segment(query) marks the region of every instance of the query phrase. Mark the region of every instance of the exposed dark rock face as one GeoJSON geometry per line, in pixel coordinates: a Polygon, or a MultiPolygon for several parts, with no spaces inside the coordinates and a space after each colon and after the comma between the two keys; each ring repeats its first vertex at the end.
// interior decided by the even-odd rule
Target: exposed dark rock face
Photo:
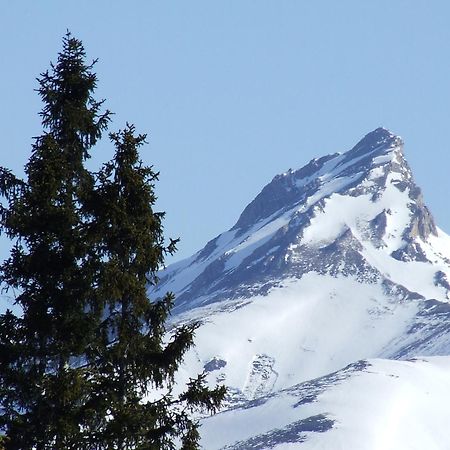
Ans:
{"type": "Polygon", "coordinates": [[[370,238],[374,243],[377,248],[382,247],[385,245],[383,241],[383,236],[385,235],[387,224],[387,216],[391,214],[389,210],[384,210],[376,216],[370,223],[370,229],[372,230],[372,234],[370,238]]]}
{"type": "Polygon", "coordinates": [[[214,358],[204,365],[204,369],[206,372],[210,372],[221,369],[222,368],[226,366],[227,362],[221,359],[217,358],[214,358]]]}
{"type": "Polygon", "coordinates": [[[439,270],[439,271],[436,272],[435,277],[435,285],[444,287],[444,288],[450,292],[450,284],[448,280],[447,275],[443,272],[439,270]]]}
{"type": "Polygon", "coordinates": [[[232,229],[242,233],[260,220],[270,217],[271,215],[280,211],[280,204],[286,209],[301,202],[305,197],[308,190],[313,189],[315,184],[317,184],[317,175],[327,162],[339,156],[337,153],[332,155],[328,155],[318,159],[314,159],[302,168],[296,171],[289,170],[286,174],[277,175],[245,209],[232,229]]]}
{"type": "Polygon", "coordinates": [[[419,243],[410,241],[404,246],[398,249],[391,253],[392,257],[400,261],[415,261],[428,262],[426,255],[422,249],[419,243]]]}
{"type": "Polygon", "coordinates": [[[245,441],[238,442],[230,446],[223,447],[223,450],[261,450],[270,449],[282,443],[297,443],[299,444],[305,441],[307,432],[324,432],[329,430],[333,427],[334,421],[328,418],[324,415],[320,414],[301,420],[292,423],[282,429],[276,429],[264,434],[256,436],[245,441]]]}
{"type": "MultiPolygon", "coordinates": [[[[448,355],[450,352],[450,304],[441,302],[434,300],[425,300],[420,310],[416,319],[408,331],[412,338],[410,343],[402,346],[394,351],[390,351],[389,357],[400,359],[413,358],[419,354],[424,355],[428,354],[435,355],[448,355]]],[[[392,344],[394,349],[395,343],[392,344]]]]}

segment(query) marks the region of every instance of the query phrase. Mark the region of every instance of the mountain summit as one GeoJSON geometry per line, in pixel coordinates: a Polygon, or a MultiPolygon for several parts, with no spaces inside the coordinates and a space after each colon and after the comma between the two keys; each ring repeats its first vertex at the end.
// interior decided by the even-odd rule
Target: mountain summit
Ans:
{"type": "MultiPolygon", "coordinates": [[[[395,364],[391,361],[450,354],[450,237],[438,228],[424,201],[405,158],[402,139],[382,127],[364,136],[350,151],[316,158],[300,169],[277,175],[244,210],[234,226],[209,242],[193,256],[170,266],[160,274],[159,290],[149,293],[154,298],[170,289],[177,297],[173,320],[176,324],[197,319],[202,324],[197,332],[196,348],[187,355],[183,377],[205,370],[211,383],[221,382],[228,386],[229,405],[240,410],[249,422],[241,426],[241,434],[218,437],[214,423],[222,423],[228,429],[235,429],[238,413],[232,411],[205,423],[207,448],[269,448],[266,442],[303,442],[304,433],[335,430],[336,419],[326,415],[327,410],[346,411],[349,406],[323,402],[312,416],[297,406],[325,398],[332,386],[342,399],[363,375],[368,381],[373,373],[379,373],[373,385],[388,390],[383,373],[396,378],[400,372],[408,385],[419,379],[414,374],[424,366],[437,373],[444,367],[449,381],[448,361],[431,360],[430,364],[395,364]],[[266,422],[268,405],[276,405],[286,399],[284,418],[266,422]],[[263,426],[248,427],[251,420],[263,422],[263,426]],[[383,358],[387,362],[377,362],[369,358],[383,358]],[[371,366],[383,369],[372,372],[371,366]]],[[[341,448],[383,448],[375,444],[345,445],[341,448]]],[[[342,418],[346,426],[356,426],[347,419],[342,418]]],[[[365,393],[361,385],[355,392],[365,393]]],[[[377,403],[374,397],[366,405],[377,403]]]]}
{"type": "MultiPolygon", "coordinates": [[[[173,290],[177,296],[177,311],[191,309],[196,306],[232,298],[245,298],[266,293],[286,278],[300,278],[307,273],[353,276],[360,280],[381,280],[398,284],[373,257],[368,251],[392,260],[401,261],[444,262],[442,248],[430,248],[430,239],[439,235],[433,218],[423,201],[420,188],[416,185],[404,156],[402,139],[383,128],[378,128],[364,137],[355,147],[343,154],[337,153],[314,159],[301,169],[277,175],[245,209],[234,226],[208,243],[203,249],[189,259],[173,265],[162,274],[158,291],[173,290]]],[[[446,299],[448,283],[446,273],[435,276],[441,288],[438,299],[446,299]]]]}

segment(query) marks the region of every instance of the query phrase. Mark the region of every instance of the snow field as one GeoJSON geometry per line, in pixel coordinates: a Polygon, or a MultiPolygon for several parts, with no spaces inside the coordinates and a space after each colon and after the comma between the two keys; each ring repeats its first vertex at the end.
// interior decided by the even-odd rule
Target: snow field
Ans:
{"type": "Polygon", "coordinates": [[[305,442],[299,443],[280,443],[271,448],[278,449],[327,450],[444,450],[450,447],[450,429],[448,425],[448,406],[450,399],[450,357],[430,357],[425,359],[409,361],[397,361],[377,359],[367,361],[371,364],[365,369],[351,373],[349,377],[334,383],[323,390],[313,402],[295,406],[304,394],[289,390],[280,392],[260,405],[252,408],[232,410],[204,420],[202,426],[202,444],[205,449],[213,450],[266,433],[275,429],[281,429],[296,421],[320,414],[334,421],[333,427],[326,432],[304,433],[305,442]],[[233,430],[232,438],[226,431],[233,430]]]}

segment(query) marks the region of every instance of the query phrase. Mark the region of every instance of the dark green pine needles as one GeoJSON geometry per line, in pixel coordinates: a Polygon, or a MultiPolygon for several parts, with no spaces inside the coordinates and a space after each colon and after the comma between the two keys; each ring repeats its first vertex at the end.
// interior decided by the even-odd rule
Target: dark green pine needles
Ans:
{"type": "Polygon", "coordinates": [[[167,338],[166,323],[174,298],[169,292],[163,299],[148,300],[146,293],[148,285],[157,283],[156,273],[163,263],[165,254],[175,252],[175,240],[165,247],[162,224],[163,214],[152,210],[155,202],[154,184],[159,175],[140,161],[138,149],[145,143],[145,136],[136,134],[133,125],[109,136],[115,148],[115,156],[95,174],[84,167],[90,151],[106,129],[111,116],[108,111],[101,113],[102,102],[95,101],[92,96],[98,82],[91,65],[86,65],[83,45],[68,33],[63,40],[63,49],[51,70],[41,75],[38,91],[44,103],[41,115],[44,131],[35,141],[26,170],[26,181],[20,180],[6,169],[0,169],[0,192],[5,200],[0,207],[0,228],[14,243],[10,256],[0,267],[2,287],[16,291],[16,302],[21,314],[8,311],[0,317],[0,428],[5,436],[0,442],[7,449],[198,449],[198,425],[191,415],[196,410],[215,412],[226,394],[223,387],[207,388],[202,374],[192,380],[179,396],[172,395],[174,376],[186,352],[193,344],[195,324],[179,327],[167,338]]]}

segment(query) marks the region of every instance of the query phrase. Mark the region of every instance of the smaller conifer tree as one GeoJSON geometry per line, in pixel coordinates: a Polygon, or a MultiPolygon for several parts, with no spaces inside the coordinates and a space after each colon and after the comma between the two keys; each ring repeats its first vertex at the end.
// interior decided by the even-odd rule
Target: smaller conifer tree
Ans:
{"type": "Polygon", "coordinates": [[[128,125],[124,130],[110,135],[116,149],[114,159],[105,165],[98,175],[98,184],[92,199],[92,230],[95,236],[101,236],[97,253],[101,256],[101,262],[98,297],[105,313],[99,331],[97,345],[89,355],[89,365],[96,389],[91,408],[97,418],[91,422],[97,425],[92,435],[98,438],[98,449],[173,449],[178,439],[184,449],[196,449],[198,440],[197,423],[189,417],[194,408],[216,411],[224,395],[224,387],[208,390],[201,375],[190,382],[185,392],[174,399],[171,393],[174,376],[185,353],[193,344],[195,324],[182,326],[175,331],[170,340],[164,342],[167,321],[173,302],[173,295],[169,293],[162,299],[149,301],[147,295],[148,286],[157,283],[157,271],[163,263],[165,254],[175,251],[176,241],[171,240],[168,246],[164,246],[162,222],[164,214],[152,211],[155,203],[154,183],[158,177],[151,167],[145,166],[139,158],[138,148],[145,142],[145,135],[135,135],[134,126],[128,125]],[[154,401],[143,401],[155,388],[162,393],[154,401]]]}

